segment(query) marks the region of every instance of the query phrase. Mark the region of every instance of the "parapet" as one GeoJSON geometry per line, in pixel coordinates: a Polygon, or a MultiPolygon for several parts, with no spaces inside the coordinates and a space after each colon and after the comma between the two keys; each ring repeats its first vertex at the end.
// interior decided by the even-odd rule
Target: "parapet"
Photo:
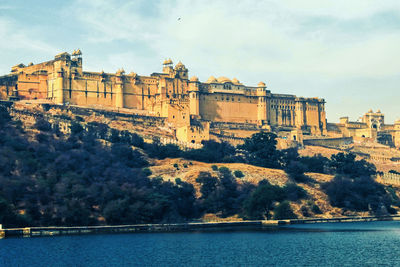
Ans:
{"type": "Polygon", "coordinates": [[[347,117],[340,117],[339,122],[340,120],[340,124],[347,124],[349,121],[349,117],[345,116],[347,117]]]}
{"type": "Polygon", "coordinates": [[[22,68],[23,68],[27,67],[22,63],[21,63],[17,65],[16,65],[11,68],[11,72],[16,72],[22,68]]]}
{"type": "Polygon", "coordinates": [[[190,82],[199,82],[199,80],[197,76],[193,76],[190,78],[190,82]]]}
{"type": "Polygon", "coordinates": [[[70,54],[66,52],[62,52],[62,53],[57,54],[54,59],[57,60],[70,60],[70,54]]]}

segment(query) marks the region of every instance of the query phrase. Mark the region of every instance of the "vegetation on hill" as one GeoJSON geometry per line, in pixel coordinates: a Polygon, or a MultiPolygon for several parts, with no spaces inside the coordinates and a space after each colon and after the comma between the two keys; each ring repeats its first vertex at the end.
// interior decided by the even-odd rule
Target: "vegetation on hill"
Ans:
{"type": "Polygon", "coordinates": [[[200,216],[196,207],[193,185],[182,182],[164,182],[160,179],[149,179],[143,169],[148,163],[141,151],[123,143],[114,143],[110,147],[101,145],[90,133],[85,133],[76,126],[71,136],[65,137],[48,127],[45,121],[38,121],[35,127],[41,130],[31,140],[22,130],[17,128],[6,111],[2,108],[0,114],[0,221],[6,227],[16,226],[79,225],[142,223],[170,221],[182,221],[200,216]]]}
{"type": "MultiPolygon", "coordinates": [[[[6,227],[28,226],[122,224],[172,222],[188,221],[199,218],[206,213],[213,213],[223,217],[238,215],[245,219],[284,219],[296,217],[289,204],[310,198],[308,194],[298,183],[314,184],[313,180],[307,176],[307,172],[331,173],[337,176],[331,181],[323,184],[322,188],[327,194],[332,205],[351,211],[369,211],[378,215],[396,212],[391,205],[400,205],[400,201],[393,188],[387,190],[372,179],[376,172],[374,166],[364,161],[356,161],[354,155],[339,153],[330,159],[319,156],[311,157],[300,157],[296,149],[276,150],[276,134],[260,132],[245,140],[243,145],[235,147],[223,142],[207,141],[201,149],[182,151],[175,145],[163,145],[157,138],[150,144],[144,142],[140,136],[126,131],[111,131],[111,135],[106,135],[108,126],[100,123],[90,123],[85,130],[78,122],[71,125],[71,135],[64,135],[43,119],[36,120],[35,129],[25,132],[18,121],[13,121],[6,109],[0,106],[0,222],[6,227]],[[203,172],[197,177],[201,195],[196,197],[194,186],[177,178],[174,182],[165,181],[160,177],[150,179],[149,158],[179,157],[211,163],[240,162],[257,166],[284,169],[291,181],[283,186],[272,185],[265,179],[256,185],[243,181],[237,182],[245,175],[239,170],[232,171],[225,167],[211,166],[215,173],[203,172]],[[97,139],[106,139],[109,145],[105,145],[97,139]]],[[[309,207],[302,210],[304,216],[310,216],[310,212],[317,214],[322,211],[312,202],[309,207]]]]}

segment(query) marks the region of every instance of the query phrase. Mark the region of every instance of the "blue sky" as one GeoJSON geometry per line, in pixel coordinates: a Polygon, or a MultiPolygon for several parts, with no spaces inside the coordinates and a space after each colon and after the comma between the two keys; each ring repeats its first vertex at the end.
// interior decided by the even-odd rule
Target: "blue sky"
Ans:
{"type": "Polygon", "coordinates": [[[10,67],[18,63],[41,62],[53,58],[55,54],[65,51],[71,52],[78,48],[83,50],[84,70],[114,72],[119,68],[145,75],[161,70],[161,63],[166,58],[170,58],[176,63],[181,60],[189,70],[189,76],[196,75],[203,82],[210,76],[236,77],[245,85],[254,85],[263,80],[272,92],[296,94],[300,96],[325,98],[328,121],[335,122],[343,115],[355,120],[370,108],[374,110],[381,109],[388,124],[400,118],[400,2],[396,0],[323,0],[224,1],[220,0],[177,1],[169,0],[153,1],[139,0],[133,1],[111,0],[77,0],[65,1],[1,0],[0,5],[0,73],[5,74],[10,71],[10,67]]]}

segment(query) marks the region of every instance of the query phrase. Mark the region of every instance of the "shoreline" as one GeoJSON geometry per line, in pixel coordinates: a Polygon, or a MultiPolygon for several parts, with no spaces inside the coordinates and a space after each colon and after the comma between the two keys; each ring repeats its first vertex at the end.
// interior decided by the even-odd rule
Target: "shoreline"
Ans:
{"type": "Polygon", "coordinates": [[[94,234],[123,233],[145,233],[168,232],[179,232],[229,230],[243,230],[250,229],[259,230],[278,229],[283,226],[302,224],[331,223],[356,222],[387,221],[400,221],[400,215],[394,215],[390,216],[374,216],[352,217],[321,218],[301,219],[275,220],[240,221],[228,222],[197,222],[187,223],[165,224],[146,224],[124,225],[100,226],[55,227],[34,227],[16,228],[0,229],[0,238],[15,237],[35,237],[46,236],[69,235],[94,234]]]}

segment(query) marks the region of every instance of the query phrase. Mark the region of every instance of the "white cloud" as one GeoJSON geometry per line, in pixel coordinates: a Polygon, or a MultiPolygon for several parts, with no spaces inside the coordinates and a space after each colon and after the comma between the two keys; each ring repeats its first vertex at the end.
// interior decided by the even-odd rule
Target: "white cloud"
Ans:
{"type": "MultiPolygon", "coordinates": [[[[326,97],[328,104],[328,109],[334,116],[345,110],[335,95],[340,85],[340,93],[353,98],[353,90],[371,98],[359,103],[360,109],[378,99],[377,86],[390,89],[394,97],[400,97],[392,79],[390,83],[386,79],[396,76],[400,67],[400,57],[398,50],[400,39],[399,19],[400,15],[400,2],[392,0],[379,1],[373,0],[311,0],[299,1],[293,0],[245,1],[211,0],[167,0],[153,1],[139,0],[133,1],[111,0],[74,0],[67,9],[57,11],[63,14],[62,20],[68,19],[74,31],[65,29],[65,47],[74,47],[78,44],[84,51],[85,69],[113,71],[123,66],[127,72],[132,71],[145,75],[159,70],[163,58],[170,57],[176,62],[180,60],[189,67],[190,72],[205,81],[210,75],[236,77],[246,84],[253,85],[263,79],[274,92],[294,93],[299,95],[326,97]],[[377,19],[383,17],[386,24],[375,25],[377,19]],[[361,82],[370,79],[377,81],[372,84],[361,82]]],[[[40,25],[25,25],[22,16],[19,20],[4,16],[0,18],[0,50],[14,53],[12,64],[18,63],[15,51],[27,51],[48,56],[59,52],[54,41],[45,42],[58,36],[44,36],[45,32],[40,25]]]]}
{"type": "Polygon", "coordinates": [[[358,104],[360,110],[367,109],[377,99],[383,101],[378,93],[377,86],[387,87],[395,96],[400,97],[399,93],[393,88],[393,81],[389,84],[386,79],[397,75],[400,64],[400,57],[397,52],[400,41],[400,33],[395,19],[393,26],[382,29],[381,25],[374,25],[373,19],[384,14],[400,16],[400,4],[396,1],[355,0],[297,1],[293,0],[277,1],[227,1],[221,0],[169,1],[165,0],[157,2],[148,9],[143,9],[143,1],[128,2],[110,1],[104,2],[79,0],[80,6],[77,13],[78,18],[85,26],[90,42],[122,44],[116,51],[110,51],[102,63],[114,67],[121,64],[142,74],[158,70],[157,62],[169,56],[175,61],[182,60],[189,68],[191,75],[199,76],[200,80],[206,80],[210,75],[236,77],[243,82],[250,85],[262,80],[271,85],[273,91],[291,93],[307,96],[318,96],[327,98],[330,121],[353,109],[343,107],[343,102],[334,95],[337,93],[342,94],[345,99],[353,97],[355,93],[366,96],[358,104]],[[371,85],[361,81],[370,79],[379,80],[371,85]],[[139,70],[148,70],[143,73],[139,70]]]}
{"type": "Polygon", "coordinates": [[[35,35],[35,31],[32,27],[28,29],[18,24],[13,20],[0,17],[0,49],[2,52],[2,61],[0,64],[0,71],[4,73],[8,72],[11,66],[21,62],[25,59],[26,60],[33,61],[32,56],[40,54],[54,55],[59,51],[50,44],[41,40],[35,35]],[[8,61],[12,64],[7,65],[8,61]]]}
{"type": "Polygon", "coordinates": [[[294,14],[305,16],[322,16],[335,17],[341,19],[350,19],[361,18],[371,16],[377,13],[389,11],[400,11],[400,3],[396,0],[387,0],[383,1],[369,0],[326,0],[322,1],[318,0],[307,0],[303,1],[297,0],[284,0],[282,1],[276,1],[280,8],[294,14]]]}

